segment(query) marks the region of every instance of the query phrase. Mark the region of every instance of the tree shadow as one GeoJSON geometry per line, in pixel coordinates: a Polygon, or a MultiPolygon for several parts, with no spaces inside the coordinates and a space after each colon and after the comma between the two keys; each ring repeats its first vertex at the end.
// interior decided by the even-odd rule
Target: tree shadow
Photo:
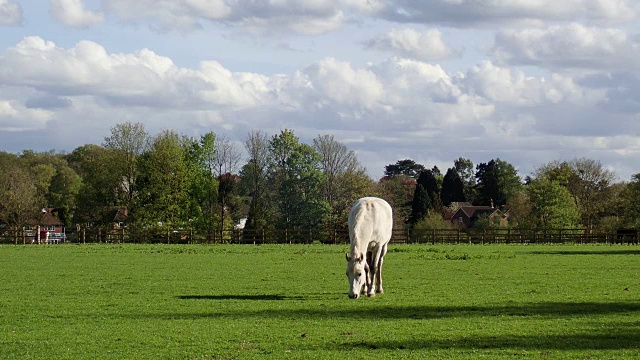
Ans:
{"type": "Polygon", "coordinates": [[[187,295],[177,296],[178,299],[185,300],[241,300],[262,301],[266,300],[275,301],[279,301],[287,299],[288,297],[281,295],[235,295],[228,294],[224,295],[187,295]]]}
{"type": "Polygon", "coordinates": [[[640,337],[636,329],[629,328],[622,330],[607,329],[594,333],[559,334],[541,335],[479,335],[464,337],[429,339],[387,340],[371,341],[367,340],[353,341],[348,341],[335,346],[335,350],[369,349],[374,350],[380,349],[391,350],[452,349],[498,349],[541,350],[609,350],[640,349],[640,337]]]}
{"type": "Polygon", "coordinates": [[[543,255],[640,255],[640,250],[607,250],[595,251],[573,250],[564,250],[560,251],[535,251],[531,252],[532,254],[543,255]]]}
{"type": "MultiPolygon", "coordinates": [[[[391,305],[359,306],[346,305],[338,309],[323,307],[308,307],[291,309],[271,308],[253,310],[241,309],[243,310],[223,309],[212,312],[184,313],[165,313],[143,314],[132,316],[136,318],[145,317],[165,318],[169,319],[210,318],[222,317],[231,318],[280,318],[295,319],[300,318],[341,319],[386,320],[409,319],[421,320],[430,319],[488,317],[512,316],[516,317],[568,318],[586,316],[640,312],[640,303],[613,302],[609,303],[597,303],[593,302],[579,303],[544,302],[542,303],[527,303],[512,305],[480,306],[395,306],[391,305]]],[[[298,298],[279,295],[192,295],[178,297],[187,300],[298,300],[298,298]]],[[[354,304],[359,300],[353,300],[354,304]]]]}

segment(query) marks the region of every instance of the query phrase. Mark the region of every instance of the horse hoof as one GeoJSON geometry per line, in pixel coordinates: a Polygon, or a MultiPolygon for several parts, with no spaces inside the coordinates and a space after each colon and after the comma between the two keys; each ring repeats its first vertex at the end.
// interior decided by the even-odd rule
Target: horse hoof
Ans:
{"type": "Polygon", "coordinates": [[[368,297],[374,297],[377,295],[373,292],[369,293],[368,292],[368,297]]]}

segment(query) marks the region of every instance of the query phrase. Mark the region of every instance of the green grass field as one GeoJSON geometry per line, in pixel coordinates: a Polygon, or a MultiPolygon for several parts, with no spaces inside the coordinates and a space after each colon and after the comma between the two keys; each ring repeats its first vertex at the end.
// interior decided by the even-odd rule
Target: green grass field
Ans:
{"type": "Polygon", "coordinates": [[[392,245],[385,261],[385,293],[374,298],[348,299],[344,256],[348,245],[58,245],[50,246],[0,246],[0,359],[139,359],[324,358],[515,358],[637,358],[640,354],[640,248],[633,246],[590,246],[458,245],[452,246],[392,245]]]}

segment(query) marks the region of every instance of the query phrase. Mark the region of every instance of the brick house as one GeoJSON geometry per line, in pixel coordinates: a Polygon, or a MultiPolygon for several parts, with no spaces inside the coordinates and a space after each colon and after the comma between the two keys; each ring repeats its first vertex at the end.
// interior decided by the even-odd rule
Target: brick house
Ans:
{"type": "Polygon", "coordinates": [[[27,236],[33,238],[32,243],[55,243],[64,242],[66,238],[64,224],[56,218],[53,214],[59,211],[59,209],[51,208],[43,208],[41,215],[38,219],[30,222],[25,228],[27,236]]]}
{"type": "Polygon", "coordinates": [[[478,220],[480,216],[487,215],[492,223],[499,222],[500,226],[506,226],[508,223],[508,211],[504,212],[491,206],[480,206],[462,205],[451,215],[450,220],[454,227],[462,229],[467,229],[473,226],[478,220]]]}

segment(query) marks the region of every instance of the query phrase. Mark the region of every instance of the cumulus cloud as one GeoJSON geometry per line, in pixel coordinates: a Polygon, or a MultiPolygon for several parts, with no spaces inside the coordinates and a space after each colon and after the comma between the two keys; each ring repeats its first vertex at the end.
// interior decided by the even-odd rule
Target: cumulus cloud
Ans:
{"type": "Polygon", "coordinates": [[[47,111],[38,109],[29,109],[15,101],[5,100],[0,100],[0,131],[7,132],[14,132],[43,129],[51,118],[53,114],[47,111]]]}
{"type": "Polygon", "coordinates": [[[422,32],[412,29],[407,28],[403,29],[394,29],[387,33],[378,36],[366,42],[365,46],[369,49],[395,53],[403,57],[413,58],[426,61],[441,60],[459,55],[459,51],[454,50],[445,43],[439,30],[435,29],[422,32]]]}
{"type": "Polygon", "coordinates": [[[50,11],[51,16],[66,26],[76,28],[86,28],[104,21],[104,16],[100,12],[92,11],[85,9],[84,0],[51,0],[50,11]]]}
{"type": "Polygon", "coordinates": [[[450,73],[443,66],[395,56],[380,63],[360,66],[333,58],[322,59],[291,73],[268,75],[251,72],[237,72],[214,60],[203,61],[192,67],[180,67],[170,59],[145,48],[131,53],[112,53],[97,43],[83,40],[68,49],[38,37],[28,37],[0,54],[0,142],[13,141],[15,132],[24,130],[28,134],[38,129],[70,129],[71,134],[59,132],[55,139],[76,145],[78,133],[95,134],[98,144],[113,123],[125,121],[145,121],[149,129],[173,128],[193,137],[210,130],[227,133],[233,138],[242,139],[250,129],[259,128],[271,133],[289,127],[308,140],[319,133],[335,133],[339,139],[348,139],[353,149],[367,155],[371,161],[393,162],[403,157],[432,162],[474,155],[484,162],[508,152],[512,158],[505,160],[538,164],[557,157],[550,152],[569,147],[582,156],[588,156],[593,149],[589,142],[598,137],[608,139],[599,142],[601,154],[625,153],[625,159],[637,154],[632,142],[615,143],[607,140],[640,133],[637,105],[616,103],[612,97],[627,96],[638,88],[637,78],[621,88],[622,77],[589,78],[560,73],[535,76],[488,61],[482,62],[464,72],[450,73]],[[464,144],[465,154],[453,149],[454,144],[464,144]],[[611,112],[611,108],[624,106],[626,111],[611,112]]]}
{"type": "Polygon", "coordinates": [[[493,52],[499,61],[509,64],[515,64],[534,65],[555,68],[619,69],[636,69],[640,68],[638,60],[640,56],[640,37],[619,29],[590,27],[575,23],[565,25],[557,25],[541,29],[539,28],[501,31],[496,36],[493,52]]]}
{"type": "Polygon", "coordinates": [[[11,26],[15,26],[21,24],[23,20],[22,9],[19,3],[11,0],[0,0],[0,25],[11,26]]]}

